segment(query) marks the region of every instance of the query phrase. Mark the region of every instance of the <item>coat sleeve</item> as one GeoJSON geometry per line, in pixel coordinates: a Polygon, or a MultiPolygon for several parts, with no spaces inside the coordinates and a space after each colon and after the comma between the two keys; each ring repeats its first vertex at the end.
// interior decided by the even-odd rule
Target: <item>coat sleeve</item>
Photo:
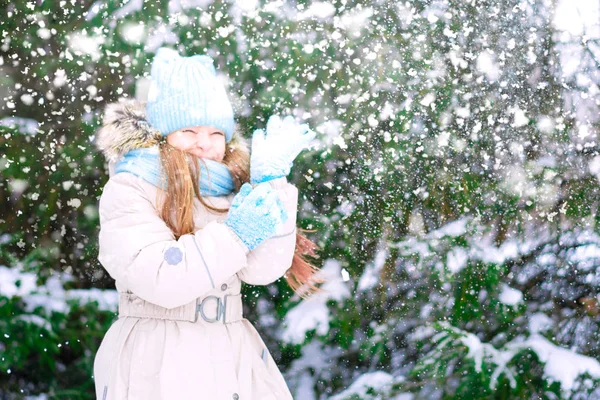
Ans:
{"type": "Polygon", "coordinates": [[[144,300],[168,308],[173,308],[190,302],[218,286],[246,266],[247,249],[228,227],[215,221],[209,223],[202,229],[192,234],[183,235],[177,241],[170,229],[159,215],[154,205],[141,185],[141,179],[129,173],[120,173],[109,179],[100,198],[99,211],[100,216],[99,253],[98,259],[111,276],[144,300]]]}
{"type": "Polygon", "coordinates": [[[276,189],[283,203],[288,215],[288,219],[284,225],[275,236],[265,241],[247,254],[247,266],[237,273],[238,277],[245,283],[256,285],[266,285],[271,283],[282,277],[291,266],[295,250],[296,240],[296,228],[298,197],[298,189],[293,185],[288,183],[286,177],[270,180],[271,186],[276,189]]]}

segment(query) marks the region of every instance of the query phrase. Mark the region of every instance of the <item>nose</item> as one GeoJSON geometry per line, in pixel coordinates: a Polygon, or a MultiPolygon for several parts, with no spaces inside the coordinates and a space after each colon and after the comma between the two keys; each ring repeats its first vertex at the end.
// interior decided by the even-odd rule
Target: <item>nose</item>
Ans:
{"type": "Polygon", "coordinates": [[[210,142],[209,138],[207,134],[203,132],[199,132],[197,135],[196,140],[196,146],[204,150],[208,148],[210,142]]]}

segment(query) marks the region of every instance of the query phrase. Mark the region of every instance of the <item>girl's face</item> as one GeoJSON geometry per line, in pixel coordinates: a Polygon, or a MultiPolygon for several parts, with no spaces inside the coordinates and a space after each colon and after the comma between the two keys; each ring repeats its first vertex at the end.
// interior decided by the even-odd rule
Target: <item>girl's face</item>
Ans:
{"type": "Polygon", "coordinates": [[[225,154],[226,144],[224,132],[216,128],[205,126],[195,126],[181,129],[172,133],[167,136],[167,143],[176,148],[194,155],[200,158],[209,159],[222,162],[225,154]]]}

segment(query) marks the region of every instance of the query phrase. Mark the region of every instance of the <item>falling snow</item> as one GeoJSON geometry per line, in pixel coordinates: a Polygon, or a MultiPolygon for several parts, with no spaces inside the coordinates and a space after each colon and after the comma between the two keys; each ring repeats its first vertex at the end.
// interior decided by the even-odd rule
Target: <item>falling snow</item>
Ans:
{"type": "Polygon", "coordinates": [[[600,4],[586,0],[381,1],[377,2],[248,0],[93,1],[64,0],[11,2],[0,11],[0,311],[0,398],[46,399],[67,388],[81,391],[71,397],[92,396],[92,359],[106,330],[119,311],[115,283],[98,261],[99,198],[116,162],[104,159],[93,146],[106,104],[122,99],[147,100],[156,94],[148,78],[152,57],[162,45],[184,54],[210,54],[235,110],[236,128],[246,139],[273,114],[289,114],[307,123],[318,134],[310,149],[295,160],[288,180],[299,188],[298,224],[317,245],[322,291],[304,299],[291,292],[284,279],[266,287],[243,285],[245,316],[261,333],[296,400],[491,398],[500,393],[507,398],[600,398],[600,219],[600,72],[600,4]]]}

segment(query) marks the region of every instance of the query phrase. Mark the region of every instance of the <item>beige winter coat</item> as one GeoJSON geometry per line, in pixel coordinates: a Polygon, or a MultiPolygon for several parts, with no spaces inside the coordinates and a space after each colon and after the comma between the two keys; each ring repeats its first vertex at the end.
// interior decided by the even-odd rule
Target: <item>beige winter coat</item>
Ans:
{"type": "MultiPolygon", "coordinates": [[[[243,400],[283,400],[293,398],[276,364],[252,323],[242,316],[240,289],[242,281],[254,285],[266,285],[280,278],[291,265],[295,247],[295,232],[298,191],[282,177],[272,182],[287,210],[289,219],[275,237],[266,241],[250,252],[229,228],[223,224],[226,214],[213,214],[196,199],[194,209],[195,233],[182,236],[178,241],[158,214],[157,187],[136,176],[125,172],[110,176],[100,199],[99,261],[114,279],[120,296],[119,317],[106,333],[94,360],[94,376],[97,398],[105,400],[138,399],[184,400],[188,399],[243,400]],[[224,312],[219,313],[219,306],[224,307],[224,312]]],[[[204,198],[217,207],[229,207],[234,195],[204,198]]],[[[104,133],[100,146],[109,157],[106,143],[116,132],[104,133]]]]}

